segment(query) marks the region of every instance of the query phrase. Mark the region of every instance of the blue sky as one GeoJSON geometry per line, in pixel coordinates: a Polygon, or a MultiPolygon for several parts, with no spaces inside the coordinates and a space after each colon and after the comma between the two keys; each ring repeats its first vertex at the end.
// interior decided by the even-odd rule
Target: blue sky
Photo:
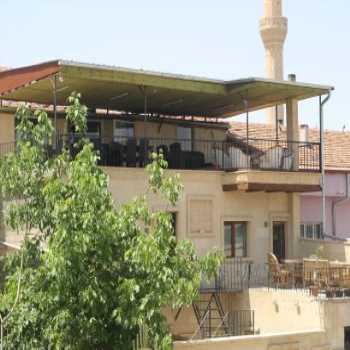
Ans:
{"type": "MultiPolygon", "coordinates": [[[[98,0],[1,0],[1,64],[15,67],[58,58],[71,59],[80,61],[195,75],[217,78],[230,79],[254,76],[264,76],[264,50],[258,31],[258,20],[263,11],[263,0],[178,0],[174,1],[148,0],[98,0]]],[[[285,73],[295,73],[299,81],[334,85],[336,90],[326,109],[325,121],[327,128],[341,129],[345,125],[350,131],[350,92],[348,87],[350,55],[350,0],[284,0],[284,13],[289,19],[289,31],[285,49],[285,73]]],[[[313,126],[318,126],[318,115],[317,100],[301,104],[301,120],[313,126]]],[[[261,113],[254,116],[253,120],[264,121],[261,113]]]]}

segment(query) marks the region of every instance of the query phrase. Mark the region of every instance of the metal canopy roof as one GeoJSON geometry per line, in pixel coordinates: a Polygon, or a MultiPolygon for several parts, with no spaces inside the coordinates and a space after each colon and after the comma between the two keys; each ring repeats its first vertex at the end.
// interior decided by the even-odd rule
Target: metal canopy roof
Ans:
{"type": "Polygon", "coordinates": [[[57,105],[66,105],[66,99],[73,90],[82,93],[83,102],[90,107],[103,108],[142,114],[145,110],[145,96],[147,96],[147,112],[165,115],[177,115],[219,117],[227,117],[237,115],[245,112],[245,99],[250,110],[256,110],[282,103],[291,98],[301,100],[326,94],[334,87],[285,81],[279,81],[257,78],[252,78],[228,81],[218,80],[129,69],[111,66],[95,65],[61,60],[57,60],[26,67],[0,72],[0,98],[8,100],[23,101],[49,105],[53,104],[53,77],[57,75],[57,105]]]}

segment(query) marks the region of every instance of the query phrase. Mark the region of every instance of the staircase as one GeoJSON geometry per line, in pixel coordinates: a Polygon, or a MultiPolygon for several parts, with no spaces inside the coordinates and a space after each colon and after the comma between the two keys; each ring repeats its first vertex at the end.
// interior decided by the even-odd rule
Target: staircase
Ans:
{"type": "Polygon", "coordinates": [[[229,336],[229,330],[227,324],[227,316],[224,311],[218,293],[210,293],[208,294],[201,294],[199,299],[192,303],[193,308],[198,324],[197,330],[192,338],[203,338],[220,337],[229,336]]]}

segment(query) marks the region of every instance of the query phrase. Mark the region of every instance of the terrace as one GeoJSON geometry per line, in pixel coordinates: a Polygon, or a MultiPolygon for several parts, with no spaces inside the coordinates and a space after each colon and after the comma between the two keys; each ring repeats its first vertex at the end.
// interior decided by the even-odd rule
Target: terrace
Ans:
{"type": "MultiPolygon", "coordinates": [[[[221,336],[255,335],[259,332],[255,324],[256,317],[260,320],[262,316],[259,309],[255,310],[249,307],[243,309],[238,296],[243,296],[245,291],[254,290],[274,294],[282,293],[285,297],[289,295],[292,297],[297,295],[314,298],[324,301],[329,300],[339,300],[350,297],[350,264],[316,258],[306,258],[298,260],[287,260],[281,263],[270,253],[267,264],[256,264],[246,259],[227,259],[220,268],[215,278],[210,281],[203,281],[200,290],[200,298],[194,302],[192,307],[197,322],[197,326],[194,332],[187,337],[192,340],[197,339],[213,338],[221,336]]],[[[175,316],[176,320],[180,317],[182,310],[179,310],[175,316]]]]}
{"type": "MultiPolygon", "coordinates": [[[[206,170],[223,170],[234,176],[225,176],[222,187],[225,191],[241,189],[247,191],[261,190],[295,192],[319,190],[320,175],[322,168],[322,124],[319,142],[300,142],[298,134],[299,127],[297,106],[298,101],[318,96],[320,100],[320,117],[322,117],[322,95],[328,94],[333,87],[288,81],[276,81],[254,78],[227,81],[151,72],[107,66],[102,66],[60,60],[11,70],[0,73],[0,97],[8,101],[23,101],[38,104],[48,109],[53,119],[56,132],[52,144],[53,149],[64,145],[74,151],[72,145],[78,136],[71,133],[69,125],[65,124],[60,112],[66,103],[67,96],[74,90],[82,93],[83,101],[89,108],[89,136],[100,154],[100,165],[108,166],[144,167],[149,161],[149,153],[162,151],[171,169],[206,170]],[[253,139],[249,133],[249,112],[282,104],[287,104],[287,139],[276,137],[268,139],[253,139]],[[246,114],[246,137],[237,138],[229,133],[226,118],[246,114]],[[279,173],[278,180],[273,175],[267,182],[265,173],[279,173]],[[243,172],[244,180],[238,180],[235,171],[243,172]],[[297,173],[314,175],[301,177],[297,173]]],[[[5,153],[11,146],[2,145],[0,152],[5,153]]]]}

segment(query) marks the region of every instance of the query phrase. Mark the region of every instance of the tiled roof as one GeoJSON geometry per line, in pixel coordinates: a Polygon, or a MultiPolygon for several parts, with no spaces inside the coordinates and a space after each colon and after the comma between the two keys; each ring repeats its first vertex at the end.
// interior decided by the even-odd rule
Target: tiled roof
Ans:
{"type": "MultiPolygon", "coordinates": [[[[325,130],[324,134],[325,146],[325,167],[329,170],[350,171],[350,132],[344,131],[325,130]]],[[[276,139],[276,127],[267,124],[251,123],[249,125],[249,138],[276,139]]],[[[239,138],[246,138],[246,124],[243,122],[231,122],[230,132],[232,136],[239,138]]],[[[308,128],[308,140],[311,142],[319,142],[320,136],[318,128],[308,128]]],[[[279,127],[278,133],[280,139],[285,140],[286,138],[286,127],[279,127]]]]}

